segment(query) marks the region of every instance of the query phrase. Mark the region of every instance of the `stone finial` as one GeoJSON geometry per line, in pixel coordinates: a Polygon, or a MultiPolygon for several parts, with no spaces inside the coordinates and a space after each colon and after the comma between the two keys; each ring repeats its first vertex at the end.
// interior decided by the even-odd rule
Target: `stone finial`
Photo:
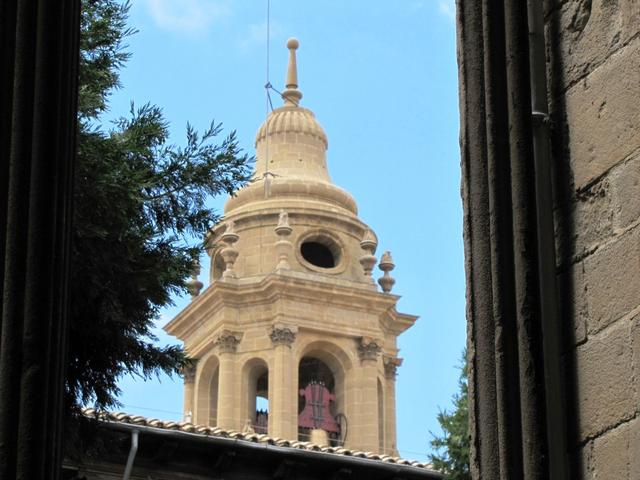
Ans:
{"type": "Polygon", "coordinates": [[[289,60],[286,81],[286,88],[282,95],[285,101],[285,106],[291,106],[298,107],[302,94],[298,89],[297,66],[296,51],[299,46],[298,40],[294,38],[290,38],[287,42],[287,47],[289,50],[289,60]]]}
{"type": "Polygon", "coordinates": [[[362,239],[360,243],[361,248],[367,252],[372,255],[375,254],[377,247],[377,239],[375,235],[371,229],[366,229],[363,235],[362,239]]]}
{"type": "Polygon", "coordinates": [[[291,348],[291,346],[295,340],[296,336],[295,328],[293,329],[289,327],[280,325],[278,326],[274,326],[269,335],[270,338],[274,346],[281,345],[285,345],[291,348]]]}
{"type": "Polygon", "coordinates": [[[289,224],[289,219],[287,211],[282,210],[279,214],[278,223],[275,229],[277,235],[286,237],[292,233],[292,229],[289,224]]]}
{"type": "Polygon", "coordinates": [[[191,274],[191,278],[186,282],[186,287],[190,294],[192,298],[192,300],[199,295],[203,287],[203,283],[197,279],[200,272],[200,265],[198,261],[194,261],[194,262],[191,274]]]}
{"type": "Polygon", "coordinates": [[[224,233],[221,237],[221,239],[227,246],[222,249],[220,253],[225,263],[225,269],[222,275],[222,279],[229,279],[236,278],[236,274],[234,270],[234,264],[240,252],[233,246],[239,239],[239,235],[235,231],[235,223],[231,221],[226,224],[226,229],[224,233]]]}
{"type": "Polygon", "coordinates": [[[361,337],[359,341],[358,350],[358,354],[361,361],[372,360],[376,360],[382,349],[378,340],[373,339],[366,337],[361,337]]]}
{"type": "Polygon", "coordinates": [[[394,379],[397,375],[397,368],[402,365],[403,360],[401,358],[384,355],[383,359],[383,363],[385,372],[385,377],[389,379],[394,379]]]}
{"type": "Polygon", "coordinates": [[[275,249],[276,249],[278,264],[277,262],[276,270],[287,270],[291,269],[289,259],[293,249],[293,244],[288,240],[288,236],[292,233],[292,229],[289,224],[288,213],[284,211],[280,211],[278,223],[275,229],[278,239],[275,244],[275,249]]]}
{"type": "Polygon", "coordinates": [[[377,280],[382,289],[384,293],[389,293],[395,283],[395,279],[390,276],[389,272],[393,270],[395,267],[393,260],[389,251],[385,251],[380,260],[379,265],[379,269],[383,271],[384,275],[377,280]]]}
{"type": "Polygon", "coordinates": [[[373,232],[368,228],[364,233],[363,237],[360,243],[361,248],[366,252],[360,257],[359,261],[364,270],[364,274],[373,284],[372,272],[377,260],[374,254],[377,247],[377,241],[373,232]]]}
{"type": "Polygon", "coordinates": [[[240,342],[242,337],[242,333],[238,332],[234,332],[227,330],[223,330],[216,338],[214,342],[214,347],[218,347],[219,353],[235,353],[240,342]]]}

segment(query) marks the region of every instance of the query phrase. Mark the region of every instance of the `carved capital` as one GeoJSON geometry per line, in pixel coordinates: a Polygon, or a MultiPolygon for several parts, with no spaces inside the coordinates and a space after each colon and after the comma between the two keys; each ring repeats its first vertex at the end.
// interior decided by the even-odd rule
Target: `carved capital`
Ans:
{"type": "Polygon", "coordinates": [[[378,340],[365,337],[362,337],[358,346],[358,354],[361,361],[372,360],[376,360],[382,349],[380,345],[378,340]]]}
{"type": "Polygon", "coordinates": [[[192,360],[190,364],[185,365],[181,370],[181,374],[183,378],[184,383],[194,383],[195,379],[197,364],[197,360],[192,360]]]}
{"type": "Polygon", "coordinates": [[[401,358],[388,356],[384,356],[383,361],[385,373],[385,377],[389,379],[394,379],[397,375],[397,368],[401,365],[403,360],[401,358]]]}
{"type": "Polygon", "coordinates": [[[238,332],[233,332],[228,330],[224,330],[217,336],[214,342],[214,346],[218,348],[219,353],[235,353],[237,349],[237,345],[241,342],[242,334],[238,332]]]}
{"type": "Polygon", "coordinates": [[[296,336],[296,332],[292,329],[288,327],[280,326],[276,326],[270,331],[269,336],[274,346],[281,345],[285,345],[290,347],[295,340],[296,336]]]}

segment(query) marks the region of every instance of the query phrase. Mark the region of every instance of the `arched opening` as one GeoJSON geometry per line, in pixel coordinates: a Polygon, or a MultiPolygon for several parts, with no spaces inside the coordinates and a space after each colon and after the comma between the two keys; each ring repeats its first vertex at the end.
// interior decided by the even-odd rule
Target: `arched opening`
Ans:
{"type": "Polygon", "coordinates": [[[268,367],[265,361],[260,359],[253,359],[246,363],[243,369],[244,387],[245,417],[245,422],[247,429],[251,428],[255,433],[268,434],[269,402],[269,372],[268,367]]]}
{"type": "MultiPolygon", "coordinates": [[[[337,380],[334,370],[318,356],[311,353],[305,356],[300,360],[298,374],[299,395],[298,410],[298,434],[299,440],[307,441],[311,440],[311,430],[320,429],[327,432],[329,440],[332,445],[340,444],[342,430],[339,418],[340,414],[339,403],[342,399],[342,395],[338,396],[338,392],[344,388],[337,388],[337,380]]],[[[340,384],[344,375],[340,375],[340,384]]]]}
{"type": "Polygon", "coordinates": [[[220,279],[226,267],[219,249],[214,255],[211,264],[211,269],[210,278],[211,282],[215,282],[215,281],[220,279]]]}
{"type": "Polygon", "coordinates": [[[327,233],[323,232],[312,231],[303,236],[299,241],[297,257],[305,267],[315,271],[327,271],[335,273],[337,268],[343,263],[343,249],[337,239],[327,233]]]}
{"type": "Polygon", "coordinates": [[[311,264],[321,268],[333,268],[336,264],[336,260],[330,248],[323,244],[316,241],[310,241],[302,243],[301,247],[301,253],[304,259],[311,264]]]}
{"type": "Polygon", "coordinates": [[[197,375],[196,396],[196,403],[194,423],[215,426],[217,425],[218,399],[219,371],[219,364],[218,360],[215,356],[211,356],[204,362],[201,372],[197,375]]]}
{"type": "Polygon", "coordinates": [[[219,374],[219,368],[216,368],[211,378],[209,388],[209,413],[208,424],[211,426],[217,426],[218,396],[219,374]]]}

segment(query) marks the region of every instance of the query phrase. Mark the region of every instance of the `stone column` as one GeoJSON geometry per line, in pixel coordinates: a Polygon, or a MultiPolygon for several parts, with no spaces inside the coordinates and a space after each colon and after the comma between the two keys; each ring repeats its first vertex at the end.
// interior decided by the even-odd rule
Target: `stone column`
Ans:
{"type": "Polygon", "coordinates": [[[397,371],[397,367],[402,364],[402,359],[395,357],[385,356],[383,360],[385,372],[385,386],[384,390],[385,400],[385,417],[384,421],[385,425],[384,453],[393,456],[400,456],[397,447],[396,424],[396,401],[395,392],[397,371]]]}
{"type": "Polygon", "coordinates": [[[356,418],[357,424],[355,429],[356,437],[349,442],[352,447],[363,451],[378,452],[379,448],[378,425],[378,394],[377,390],[378,364],[378,357],[381,350],[378,340],[362,337],[358,346],[358,352],[361,364],[359,371],[358,387],[359,395],[356,418]]]}
{"type": "Polygon", "coordinates": [[[291,348],[296,336],[296,328],[277,324],[271,331],[269,335],[275,350],[272,377],[268,381],[273,383],[271,389],[273,396],[269,401],[269,434],[274,437],[279,437],[290,440],[297,440],[297,400],[296,383],[297,371],[291,348]]]}
{"type": "Polygon", "coordinates": [[[236,425],[234,417],[234,409],[236,400],[235,393],[235,384],[239,377],[235,373],[235,355],[237,347],[241,339],[241,334],[237,332],[233,332],[225,330],[219,334],[214,343],[218,350],[219,366],[218,401],[217,422],[217,426],[224,429],[240,429],[241,425],[236,425]]]}
{"type": "Polygon", "coordinates": [[[193,364],[185,367],[182,372],[184,384],[183,420],[186,422],[193,423],[194,419],[194,406],[195,384],[196,365],[194,362],[193,364]]]}

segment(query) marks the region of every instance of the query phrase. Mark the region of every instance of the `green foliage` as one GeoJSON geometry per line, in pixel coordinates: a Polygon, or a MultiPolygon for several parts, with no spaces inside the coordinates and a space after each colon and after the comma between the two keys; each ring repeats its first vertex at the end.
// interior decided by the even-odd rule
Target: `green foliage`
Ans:
{"type": "Polygon", "coordinates": [[[126,26],[129,5],[113,0],[84,0],[81,27],[78,148],[75,182],[70,294],[71,298],[71,325],[66,387],[70,407],[92,403],[99,408],[117,406],[117,380],[126,373],[146,378],[161,372],[177,373],[187,360],[181,348],[156,346],[151,330],[161,308],[170,305],[172,295],[185,292],[185,281],[202,249],[199,239],[219,218],[206,204],[212,196],[231,193],[248,180],[250,159],[239,150],[234,132],[221,139],[221,125],[213,123],[201,136],[188,124],[186,146],[180,147],[169,143],[168,124],[159,108],[148,103],[136,109],[132,103],[129,114],[106,127],[101,116],[108,110],[108,96],[119,84],[118,72],[129,57],[124,40],[135,31],[126,26]]]}
{"type": "Polygon", "coordinates": [[[469,453],[470,443],[468,423],[468,388],[467,373],[466,350],[462,357],[461,373],[459,380],[459,392],[453,396],[454,409],[451,413],[445,410],[440,412],[437,418],[443,432],[443,436],[436,436],[432,434],[431,446],[435,449],[436,453],[431,455],[430,459],[435,469],[445,474],[445,478],[451,480],[470,480],[469,461],[469,453]]]}

